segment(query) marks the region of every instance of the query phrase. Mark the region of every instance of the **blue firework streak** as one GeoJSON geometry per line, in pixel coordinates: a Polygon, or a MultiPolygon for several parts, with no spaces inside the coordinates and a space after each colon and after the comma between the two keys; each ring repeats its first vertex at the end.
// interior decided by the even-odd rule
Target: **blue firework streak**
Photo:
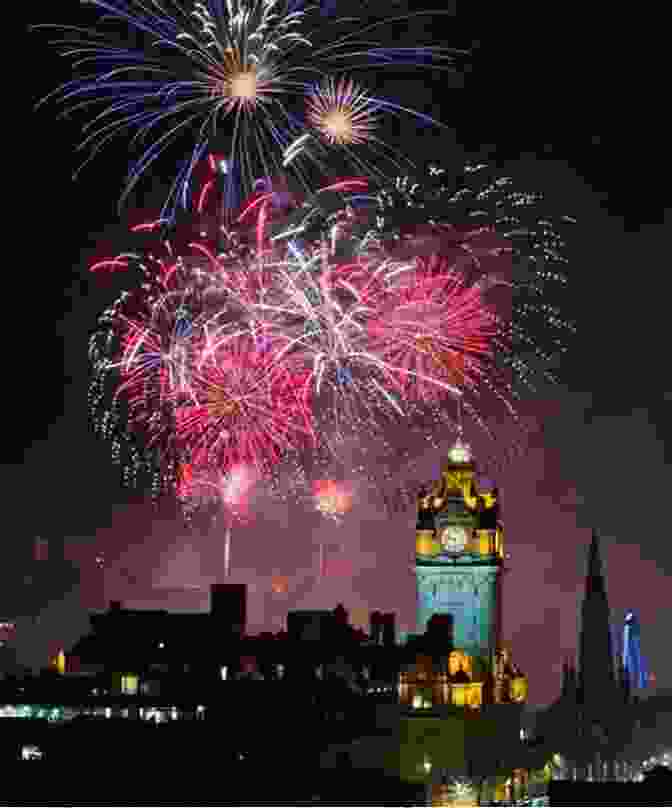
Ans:
{"type": "MultiPolygon", "coordinates": [[[[432,47],[385,48],[369,40],[372,31],[403,17],[365,25],[349,17],[324,23],[333,3],[320,8],[286,0],[201,0],[182,6],[174,0],[143,2],[139,0],[88,0],[100,14],[99,26],[89,29],[52,25],[36,26],[57,29],[63,37],[53,42],[73,63],[75,77],[50,94],[64,105],[66,113],[96,110],[86,126],[80,148],[91,151],[86,163],[118,135],[130,134],[138,155],[131,162],[122,197],[122,203],[143,176],[172,145],[190,143],[188,155],[178,167],[162,215],[172,219],[178,206],[188,207],[193,170],[213,146],[227,145],[230,165],[236,167],[227,177],[227,199],[232,198],[234,182],[245,194],[252,189],[255,177],[279,172],[287,149],[305,132],[306,123],[296,116],[312,86],[335,70],[340,74],[406,65],[453,70],[457,50],[432,47]],[[316,18],[314,31],[309,28],[311,17],[316,18]]],[[[292,172],[307,186],[306,161],[324,165],[315,138],[291,160],[292,172]]],[[[422,121],[429,118],[387,99],[370,98],[376,108],[415,115],[422,121]]]]}

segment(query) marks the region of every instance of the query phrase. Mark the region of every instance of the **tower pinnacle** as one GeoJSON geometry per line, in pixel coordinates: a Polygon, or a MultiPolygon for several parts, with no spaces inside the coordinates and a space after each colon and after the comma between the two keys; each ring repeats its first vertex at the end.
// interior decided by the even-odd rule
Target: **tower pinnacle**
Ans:
{"type": "Polygon", "coordinates": [[[588,552],[585,591],[581,612],[581,622],[579,656],[581,694],[584,705],[600,712],[610,709],[609,700],[614,694],[615,679],[610,614],[600,553],[598,532],[594,530],[588,552]]]}
{"type": "Polygon", "coordinates": [[[599,536],[597,530],[593,530],[591,542],[588,553],[588,559],[585,594],[586,598],[592,595],[598,595],[603,596],[606,600],[606,590],[599,548],[599,536]]]}

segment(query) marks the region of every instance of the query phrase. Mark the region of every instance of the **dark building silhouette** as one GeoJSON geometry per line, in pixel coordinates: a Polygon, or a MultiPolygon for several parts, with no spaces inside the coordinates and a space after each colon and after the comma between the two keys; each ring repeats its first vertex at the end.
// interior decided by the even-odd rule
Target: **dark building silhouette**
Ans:
{"type": "Polygon", "coordinates": [[[581,625],[579,643],[579,685],[584,713],[599,722],[618,702],[617,684],[614,667],[614,649],[612,645],[610,612],[600,554],[598,534],[595,530],[589,547],[584,596],[581,611],[581,625]]]}
{"type": "Polygon", "coordinates": [[[336,626],[336,619],[333,611],[327,610],[294,610],[287,613],[287,630],[288,638],[293,641],[303,642],[307,641],[322,642],[328,641],[334,637],[336,626]]]}
{"type": "Polygon", "coordinates": [[[383,613],[379,611],[373,611],[370,615],[370,638],[373,644],[389,647],[394,645],[396,641],[396,619],[394,613],[383,613]]]}
{"type": "Polygon", "coordinates": [[[601,557],[598,533],[594,530],[588,550],[584,594],[581,606],[581,620],[578,648],[578,670],[572,660],[566,660],[563,666],[563,677],[560,696],[540,717],[539,726],[541,734],[552,740],[555,750],[562,753],[567,760],[568,776],[577,779],[607,780],[617,772],[633,728],[632,699],[627,679],[622,668],[616,665],[615,649],[612,643],[611,623],[606,584],[601,557]]]}
{"type": "Polygon", "coordinates": [[[211,615],[223,628],[239,636],[244,636],[246,632],[246,610],[247,588],[245,584],[214,584],[211,588],[211,615]]]}

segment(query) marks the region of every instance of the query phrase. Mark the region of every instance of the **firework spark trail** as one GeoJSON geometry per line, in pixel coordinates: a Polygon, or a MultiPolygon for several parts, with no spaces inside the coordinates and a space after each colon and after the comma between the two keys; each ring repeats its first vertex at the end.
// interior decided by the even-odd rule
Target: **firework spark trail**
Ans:
{"type": "MultiPolygon", "coordinates": [[[[376,167],[350,146],[386,145],[372,136],[372,109],[408,114],[436,124],[433,118],[385,99],[371,97],[348,78],[329,79],[333,67],[341,74],[406,65],[452,71],[458,51],[439,47],[386,48],[361,37],[363,33],[414,15],[365,26],[350,18],[338,19],[307,30],[313,8],[300,6],[292,12],[282,0],[242,0],[194,2],[189,11],[169,2],[154,2],[149,6],[137,0],[89,0],[101,16],[99,28],[85,29],[54,24],[35,26],[60,30],[62,37],[52,42],[72,63],[76,77],[49,95],[65,106],[65,114],[100,109],[84,127],[85,137],[78,148],[91,150],[79,171],[118,135],[133,132],[132,141],[140,155],[131,163],[121,202],[127,198],[141,178],[174,143],[191,141],[191,152],[177,172],[162,214],[172,219],[178,204],[186,208],[195,169],[213,142],[224,135],[230,143],[226,162],[237,169],[242,188],[237,189],[233,171],[226,174],[226,200],[240,189],[247,196],[259,174],[271,175],[285,164],[305,186],[305,161],[324,167],[324,151],[314,147],[323,136],[328,147],[341,148],[357,169],[369,174],[376,167]],[[290,112],[295,102],[308,101],[305,123],[290,112]],[[115,29],[103,30],[103,23],[117,21],[127,30],[122,38],[115,29]],[[316,136],[302,140],[304,131],[313,120],[316,136]],[[140,42],[135,48],[125,45],[129,33],[140,42]],[[333,36],[345,24],[352,29],[348,34],[333,36]],[[330,99],[340,106],[330,111],[330,99]],[[320,47],[321,38],[329,43],[320,47]]],[[[422,12],[436,16],[444,12],[422,12]]]]}

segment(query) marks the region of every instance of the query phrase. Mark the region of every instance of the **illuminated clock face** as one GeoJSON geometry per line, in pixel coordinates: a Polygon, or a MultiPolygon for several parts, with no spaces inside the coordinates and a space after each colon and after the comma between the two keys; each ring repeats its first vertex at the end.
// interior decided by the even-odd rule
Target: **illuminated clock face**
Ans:
{"type": "Polygon", "coordinates": [[[452,525],[447,527],[442,531],[441,538],[441,543],[446,552],[453,554],[457,554],[463,552],[466,546],[468,539],[468,533],[467,529],[461,526],[452,525]]]}

